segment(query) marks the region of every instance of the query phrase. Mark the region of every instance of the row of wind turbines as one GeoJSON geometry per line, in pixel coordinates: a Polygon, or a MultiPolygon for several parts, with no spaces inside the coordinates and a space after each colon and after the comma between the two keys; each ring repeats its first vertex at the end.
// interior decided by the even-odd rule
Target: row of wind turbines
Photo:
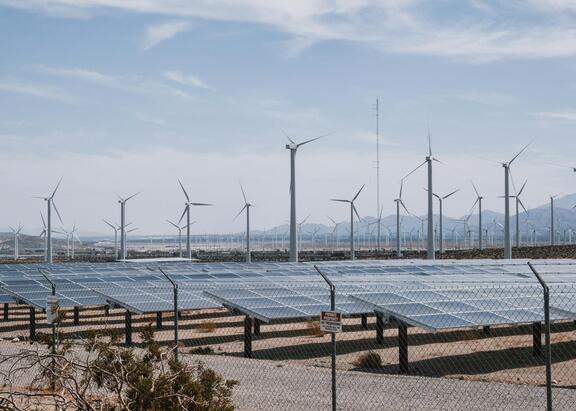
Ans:
{"type": "MultiPolygon", "coordinates": [[[[401,209],[412,215],[402,200],[402,195],[405,181],[425,165],[427,169],[427,219],[421,219],[423,237],[425,221],[427,223],[426,250],[428,259],[435,259],[437,250],[435,240],[438,236],[440,254],[444,251],[443,202],[458,192],[459,188],[443,196],[435,192],[433,184],[434,163],[444,164],[433,155],[430,134],[428,132],[428,151],[424,161],[402,178],[398,197],[394,201],[396,205],[396,255],[401,258],[401,209]],[[434,197],[439,203],[439,235],[435,235],[434,214],[434,197]]],[[[290,151],[290,196],[289,261],[298,262],[299,244],[302,232],[301,228],[307,218],[297,223],[296,203],[296,158],[298,150],[304,146],[327,136],[327,134],[297,143],[286,134],[289,143],[284,147],[290,151]]],[[[519,207],[525,208],[520,197],[526,185],[526,182],[515,196],[510,194],[511,166],[530,145],[529,143],[513,156],[509,161],[500,163],[504,170],[504,223],[503,227],[504,241],[504,257],[508,259],[512,258],[510,199],[515,197],[516,209],[516,245],[519,246],[519,207]]],[[[69,242],[72,238],[72,250],[74,250],[74,239],[78,239],[75,225],[71,232],[60,232],[52,228],[52,208],[63,225],[62,219],[54,201],[55,196],[62,180],[62,178],[48,197],[38,197],[46,202],[46,220],[42,217],[45,227],[43,233],[45,237],[45,262],[53,263],[52,233],[66,234],[69,242]]],[[[182,246],[182,231],[186,230],[186,259],[192,259],[191,236],[191,227],[195,222],[191,221],[191,207],[213,206],[213,204],[192,201],[182,182],[177,180],[185,198],[183,211],[178,222],[167,220],[169,224],[178,230],[178,237],[180,256],[184,257],[182,246]]],[[[126,223],[126,203],[139,194],[138,193],[125,197],[119,197],[118,202],[120,206],[120,224],[114,224],[107,220],[103,220],[114,232],[115,254],[119,260],[126,260],[127,256],[126,234],[137,229],[130,227],[131,223],[126,223]],[[118,233],[120,237],[120,247],[118,247],[118,233]]],[[[365,186],[364,184],[351,199],[334,198],[330,201],[348,204],[350,209],[350,258],[355,259],[354,217],[360,218],[355,203],[365,186]]],[[[248,201],[242,184],[240,184],[244,204],[235,219],[245,212],[246,220],[245,243],[247,263],[251,261],[250,222],[250,212],[253,204],[248,201]]],[[[478,241],[480,250],[484,248],[485,242],[482,214],[482,202],[483,198],[472,181],[476,197],[472,210],[478,205],[478,241]]],[[[18,249],[17,244],[22,225],[13,230],[15,237],[15,257],[17,258],[18,249]]],[[[554,200],[557,196],[551,196],[552,213],[551,232],[554,232],[554,200]]],[[[378,217],[378,228],[377,243],[380,248],[380,228],[382,213],[381,207],[378,217]]],[[[554,235],[552,235],[552,245],[554,245],[554,235]]]]}

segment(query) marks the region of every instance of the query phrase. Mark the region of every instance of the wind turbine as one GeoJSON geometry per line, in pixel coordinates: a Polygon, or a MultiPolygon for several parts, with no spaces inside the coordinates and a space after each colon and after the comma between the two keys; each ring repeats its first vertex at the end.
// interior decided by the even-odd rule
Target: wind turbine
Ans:
{"type": "Polygon", "coordinates": [[[61,183],[62,179],[61,177],[54,190],[50,196],[46,197],[34,197],[46,201],[47,207],[47,225],[46,229],[47,243],[47,255],[46,259],[48,264],[53,264],[52,241],[52,219],[51,215],[52,214],[52,205],[62,225],[63,223],[60,214],[54,201],[54,197],[61,183]]]}
{"type": "Polygon", "coordinates": [[[316,251],[316,236],[319,231],[320,231],[321,227],[317,227],[309,232],[310,235],[311,233],[312,239],[313,252],[315,255],[316,251]]]}
{"type": "Polygon", "coordinates": [[[126,258],[127,253],[126,246],[126,238],[125,240],[126,235],[125,212],[125,206],[127,201],[139,194],[140,193],[136,193],[126,198],[119,197],[118,203],[120,204],[121,210],[120,237],[120,247],[121,249],[120,258],[123,262],[126,258]]]}
{"type": "Polygon", "coordinates": [[[533,143],[531,142],[525,146],[508,162],[501,163],[504,169],[505,179],[505,211],[504,234],[504,259],[511,259],[512,257],[511,235],[510,230],[510,206],[509,202],[510,194],[509,186],[510,174],[510,168],[513,162],[533,143]]]}
{"type": "Polygon", "coordinates": [[[186,223],[187,233],[186,244],[187,258],[192,260],[190,228],[191,227],[190,216],[190,206],[212,206],[212,204],[204,203],[200,203],[190,202],[189,196],[180,180],[178,180],[180,186],[186,198],[185,207],[178,223],[179,225],[186,214],[186,223]]]}
{"type": "Polygon", "coordinates": [[[309,214],[306,218],[305,218],[299,223],[297,225],[298,228],[297,233],[299,239],[298,242],[298,246],[300,247],[299,251],[303,250],[301,249],[302,245],[301,246],[302,240],[301,236],[302,234],[302,228],[303,224],[307,221],[310,216],[309,214]]]}
{"type": "Polygon", "coordinates": [[[433,199],[433,169],[432,165],[434,161],[441,163],[438,159],[434,158],[432,154],[431,143],[431,137],[429,129],[428,131],[428,155],[425,162],[427,163],[428,173],[428,213],[427,220],[428,218],[427,235],[427,259],[434,260],[435,258],[434,230],[433,199]]]}
{"type": "Polygon", "coordinates": [[[515,198],[516,224],[516,247],[520,247],[520,231],[519,210],[520,206],[521,206],[525,213],[528,214],[528,212],[526,208],[522,202],[520,197],[526,186],[527,182],[527,180],[526,180],[521,188],[519,192],[517,192],[515,196],[510,196],[514,198],[515,198]]]}
{"type": "Polygon", "coordinates": [[[19,256],[19,239],[21,231],[23,227],[20,223],[17,229],[15,229],[10,226],[9,227],[13,233],[14,235],[14,260],[18,260],[19,256]]]}
{"type": "Polygon", "coordinates": [[[246,262],[249,263],[251,262],[250,237],[250,207],[253,207],[253,205],[247,201],[241,182],[240,187],[245,204],[243,207],[235,217],[234,220],[246,209],[246,262]]]}
{"type": "MultiPolygon", "coordinates": [[[[169,220],[166,220],[168,223],[175,227],[178,231],[178,237],[179,253],[179,257],[182,258],[183,257],[182,242],[182,230],[187,227],[185,226],[180,226],[177,224],[169,220]]],[[[190,223],[192,224],[196,223],[194,222],[190,223]]]]}
{"type": "Polygon", "coordinates": [[[76,258],[75,257],[75,238],[79,243],[81,246],[82,242],[77,234],[77,230],[76,223],[75,221],[71,232],[70,233],[71,238],[72,242],[71,246],[72,254],[72,259],[76,258]]]}
{"type": "Polygon", "coordinates": [[[473,181],[471,181],[471,183],[477,196],[476,201],[472,207],[473,209],[477,203],[478,204],[479,218],[478,224],[479,230],[479,249],[482,250],[484,249],[483,242],[483,234],[482,213],[482,200],[484,199],[479,193],[473,181]]]}
{"type": "Polygon", "coordinates": [[[433,196],[437,198],[439,202],[439,245],[440,253],[444,253],[443,236],[443,201],[460,191],[460,189],[457,189],[446,195],[442,196],[433,193],[433,196]]]}
{"type": "Polygon", "coordinates": [[[290,196],[291,200],[290,209],[290,247],[289,262],[298,262],[297,228],[296,215],[296,178],[295,161],[298,148],[306,144],[327,136],[327,134],[299,143],[295,143],[289,136],[284,133],[290,144],[286,144],[285,148],[290,150],[291,177],[290,184],[290,196]]]}
{"type": "Polygon", "coordinates": [[[118,230],[121,228],[118,226],[116,226],[106,220],[103,219],[102,221],[109,226],[114,230],[114,253],[115,259],[118,259],[118,230]]]}
{"type": "Polygon", "coordinates": [[[41,233],[40,232],[40,237],[41,239],[43,235],[44,237],[44,262],[47,262],[47,250],[48,246],[47,239],[47,227],[46,222],[42,213],[41,211],[40,214],[43,225],[43,229],[41,233]]]}
{"type": "Polygon", "coordinates": [[[353,200],[337,199],[331,199],[331,201],[349,203],[350,205],[350,252],[351,260],[355,260],[354,247],[354,213],[360,221],[360,217],[357,211],[354,203],[365,186],[364,184],[360,189],[352,199],[353,200]]]}
{"type": "Polygon", "coordinates": [[[551,218],[551,226],[550,230],[551,234],[550,239],[550,245],[553,246],[555,245],[555,234],[554,209],[554,200],[561,194],[555,194],[557,195],[550,196],[551,218]]]}
{"type": "Polygon", "coordinates": [[[340,248],[339,247],[338,227],[338,223],[329,216],[326,217],[334,224],[334,228],[331,234],[335,237],[336,245],[336,249],[340,248]]]}

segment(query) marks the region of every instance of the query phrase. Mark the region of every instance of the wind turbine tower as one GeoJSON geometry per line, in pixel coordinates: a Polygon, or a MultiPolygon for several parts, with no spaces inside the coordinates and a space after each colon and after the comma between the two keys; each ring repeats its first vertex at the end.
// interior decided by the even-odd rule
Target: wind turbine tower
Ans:
{"type": "Polygon", "coordinates": [[[285,134],[287,139],[289,140],[289,144],[286,144],[285,148],[290,150],[291,179],[290,180],[290,197],[291,201],[290,206],[290,237],[289,260],[291,262],[298,262],[298,235],[297,231],[296,210],[296,154],[299,147],[324,137],[328,135],[327,134],[299,143],[295,143],[289,136],[285,134]]]}
{"type": "Polygon", "coordinates": [[[360,189],[352,199],[353,200],[337,199],[331,199],[331,201],[349,203],[350,205],[350,254],[351,260],[355,260],[354,243],[354,214],[360,219],[354,203],[363,189],[365,185],[363,185],[360,189]]]}
{"type": "Polygon", "coordinates": [[[62,179],[61,177],[54,190],[50,196],[46,197],[35,197],[46,201],[47,207],[47,225],[46,229],[47,245],[46,261],[49,265],[53,263],[52,238],[52,207],[53,207],[62,225],[63,223],[60,214],[54,201],[54,197],[61,183],[62,179]]]}

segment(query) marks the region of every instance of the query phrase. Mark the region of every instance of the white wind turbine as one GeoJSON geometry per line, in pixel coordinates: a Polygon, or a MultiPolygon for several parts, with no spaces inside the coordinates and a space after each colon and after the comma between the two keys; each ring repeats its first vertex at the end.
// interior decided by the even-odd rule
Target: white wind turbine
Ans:
{"type": "Polygon", "coordinates": [[[119,197],[118,203],[120,204],[121,212],[120,235],[120,258],[123,262],[125,260],[127,255],[126,244],[126,232],[127,234],[126,228],[127,226],[125,222],[125,206],[127,201],[139,194],[140,193],[136,193],[126,198],[119,197]]]}
{"type": "Polygon", "coordinates": [[[244,205],[237,215],[235,216],[234,221],[246,209],[246,262],[249,263],[251,262],[250,236],[250,207],[253,207],[253,205],[247,201],[241,182],[240,185],[241,190],[244,201],[244,205]]]}
{"type": "Polygon", "coordinates": [[[44,237],[44,262],[47,262],[47,250],[48,246],[47,237],[47,227],[46,222],[42,213],[41,211],[40,214],[43,225],[43,229],[41,233],[40,234],[40,238],[44,237]]]}
{"type": "Polygon", "coordinates": [[[352,199],[353,200],[339,199],[331,199],[331,201],[342,202],[350,204],[350,254],[351,260],[355,260],[354,247],[354,213],[360,221],[360,217],[357,211],[354,203],[358,197],[365,186],[364,184],[360,189],[352,199]]]}
{"type": "Polygon", "coordinates": [[[305,218],[301,221],[301,222],[297,224],[298,245],[300,247],[299,251],[302,251],[302,228],[303,224],[307,221],[310,216],[310,214],[305,218]]]}
{"type": "Polygon", "coordinates": [[[109,226],[114,230],[114,253],[115,259],[118,259],[118,230],[120,230],[120,226],[116,225],[114,225],[106,220],[104,218],[102,221],[109,226]]]}
{"type": "MultiPolygon", "coordinates": [[[[182,240],[182,230],[187,227],[185,226],[187,225],[180,226],[174,222],[170,221],[171,220],[166,220],[169,224],[175,227],[178,231],[178,237],[179,253],[179,257],[181,258],[183,257],[182,240]]],[[[196,222],[191,222],[191,226],[192,225],[196,222]]]]}
{"type": "Polygon", "coordinates": [[[183,212],[177,224],[180,224],[185,215],[186,217],[186,223],[185,225],[187,230],[186,235],[187,235],[186,242],[186,253],[188,259],[192,259],[191,240],[190,230],[191,226],[190,215],[190,206],[213,206],[212,204],[204,203],[191,202],[188,194],[180,180],[178,180],[180,186],[186,198],[185,207],[183,212]]]}
{"type": "Polygon", "coordinates": [[[550,207],[551,217],[550,234],[551,232],[550,241],[550,245],[553,246],[555,245],[555,234],[554,236],[555,231],[554,212],[555,211],[554,206],[554,200],[561,194],[555,194],[557,195],[550,196],[550,207]]]}
{"type": "Polygon", "coordinates": [[[442,196],[433,193],[433,196],[437,198],[439,202],[439,247],[440,253],[444,253],[444,249],[443,238],[444,240],[443,231],[443,201],[460,191],[460,189],[457,189],[446,195],[442,196]]]}
{"type": "Polygon", "coordinates": [[[285,148],[290,150],[291,177],[290,182],[290,197],[291,201],[290,206],[290,247],[289,262],[298,262],[298,250],[297,237],[296,204],[296,166],[295,164],[297,149],[304,145],[327,136],[327,134],[299,143],[294,142],[289,136],[284,133],[290,144],[286,144],[285,148]]]}
{"type": "Polygon", "coordinates": [[[47,253],[46,262],[49,264],[53,264],[52,235],[52,205],[62,225],[63,223],[60,214],[54,201],[54,197],[61,183],[62,178],[60,178],[59,182],[50,196],[46,197],[34,197],[46,201],[47,207],[47,225],[46,229],[47,243],[47,253]]]}
{"type": "Polygon", "coordinates": [[[12,228],[14,227],[9,226],[14,236],[14,260],[18,260],[19,256],[19,239],[21,231],[24,227],[20,224],[19,224],[17,229],[12,228]]]}
{"type": "Polygon", "coordinates": [[[501,163],[504,169],[505,177],[505,196],[504,194],[505,202],[505,211],[504,234],[504,259],[512,259],[511,231],[510,216],[510,206],[509,202],[510,196],[509,184],[510,176],[510,168],[513,162],[529,147],[532,142],[523,147],[509,162],[501,163]]]}
{"type": "Polygon", "coordinates": [[[482,211],[482,200],[484,199],[479,193],[473,181],[471,181],[471,183],[473,187],[476,194],[476,201],[472,207],[472,210],[478,203],[478,207],[479,213],[478,212],[479,219],[478,223],[479,231],[479,249],[483,251],[483,232],[482,211]]]}
{"type": "MultiPolygon", "coordinates": [[[[529,214],[526,208],[522,202],[520,197],[524,190],[528,181],[526,180],[521,188],[519,192],[517,192],[514,196],[510,196],[511,198],[515,198],[515,209],[516,213],[515,217],[516,221],[515,220],[516,226],[516,234],[515,238],[516,242],[516,247],[520,247],[520,229],[519,210],[521,206],[526,214],[529,214]]],[[[513,184],[513,178],[512,181],[513,184]]]]}
{"type": "Polygon", "coordinates": [[[77,230],[76,221],[73,226],[72,230],[70,233],[72,243],[71,246],[71,256],[73,260],[75,257],[75,242],[78,241],[78,242],[81,246],[82,242],[77,234],[77,230]]]}
{"type": "Polygon", "coordinates": [[[335,239],[336,251],[339,247],[338,226],[338,223],[329,216],[326,217],[334,224],[334,228],[331,234],[335,239]]]}

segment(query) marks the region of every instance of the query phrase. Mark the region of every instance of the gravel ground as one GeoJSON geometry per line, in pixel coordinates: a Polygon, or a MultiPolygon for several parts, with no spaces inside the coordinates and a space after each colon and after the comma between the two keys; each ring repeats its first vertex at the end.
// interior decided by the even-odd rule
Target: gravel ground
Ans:
{"type": "MultiPolygon", "coordinates": [[[[440,378],[390,376],[360,372],[339,370],[337,378],[338,394],[338,410],[377,410],[381,409],[400,410],[485,410],[489,409],[524,410],[544,410],[546,406],[545,387],[469,381],[440,378]]],[[[235,357],[217,356],[187,356],[188,360],[200,360],[229,378],[239,380],[241,384],[234,389],[234,400],[240,410],[329,410],[331,406],[330,382],[331,374],[330,369],[295,365],[264,360],[249,360],[235,357]]],[[[553,394],[555,410],[573,410],[576,402],[576,390],[555,388],[553,394]]]]}

